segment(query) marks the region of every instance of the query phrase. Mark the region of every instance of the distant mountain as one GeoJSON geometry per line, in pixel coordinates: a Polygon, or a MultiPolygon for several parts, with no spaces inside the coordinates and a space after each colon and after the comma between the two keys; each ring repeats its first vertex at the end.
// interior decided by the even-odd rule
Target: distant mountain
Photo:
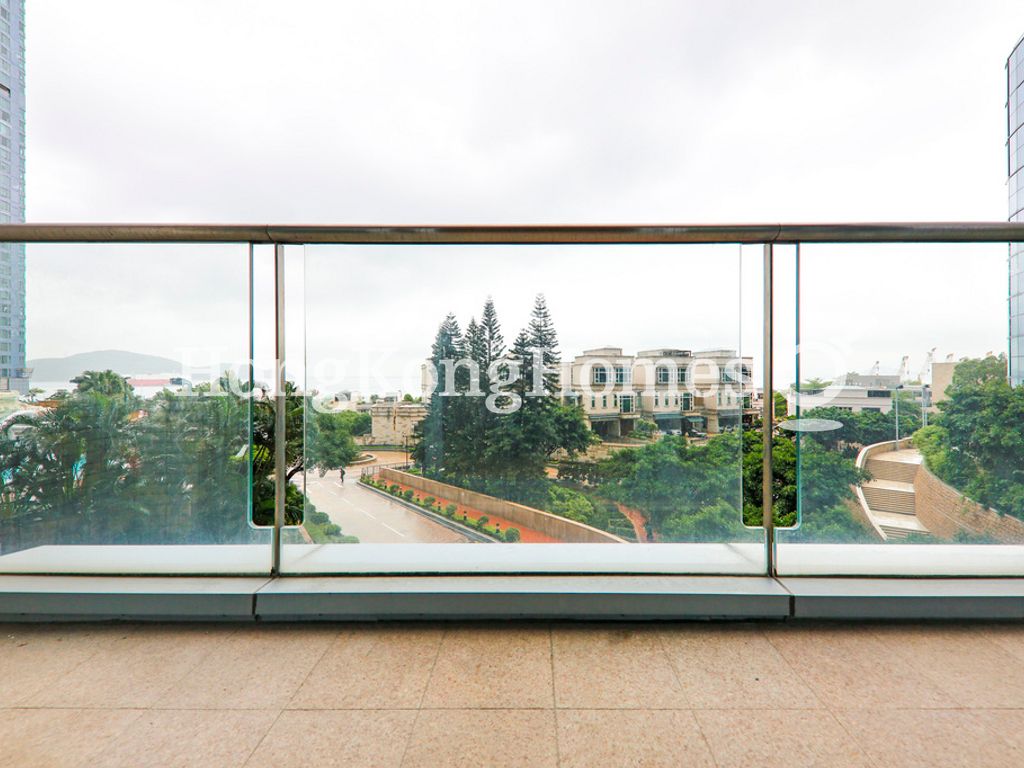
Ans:
{"type": "Polygon", "coordinates": [[[181,362],[161,357],[117,350],[105,350],[81,353],[61,358],[43,358],[27,361],[26,367],[34,369],[31,375],[32,381],[45,382],[68,382],[74,377],[87,370],[96,371],[111,370],[124,376],[181,373],[181,362]]]}

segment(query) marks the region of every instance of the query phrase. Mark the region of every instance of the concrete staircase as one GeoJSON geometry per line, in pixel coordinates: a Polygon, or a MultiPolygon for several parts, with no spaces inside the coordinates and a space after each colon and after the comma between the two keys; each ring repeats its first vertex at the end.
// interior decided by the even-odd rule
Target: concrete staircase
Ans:
{"type": "Polygon", "coordinates": [[[860,486],[870,514],[887,539],[906,539],[910,534],[927,535],[929,530],[917,519],[915,512],[915,493],[913,483],[922,461],[921,454],[911,448],[902,450],[875,452],[867,459],[865,467],[874,479],[860,486]]]}

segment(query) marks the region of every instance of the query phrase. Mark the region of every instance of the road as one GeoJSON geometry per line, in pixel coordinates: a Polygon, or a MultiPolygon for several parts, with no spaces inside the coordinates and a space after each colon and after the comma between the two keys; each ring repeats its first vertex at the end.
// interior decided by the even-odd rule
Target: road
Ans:
{"type": "Polygon", "coordinates": [[[340,484],[336,473],[330,473],[321,479],[314,473],[307,477],[308,495],[318,510],[327,513],[333,522],[341,526],[344,534],[357,536],[361,543],[468,543],[469,538],[359,484],[359,467],[349,467],[344,485],[340,484]]]}

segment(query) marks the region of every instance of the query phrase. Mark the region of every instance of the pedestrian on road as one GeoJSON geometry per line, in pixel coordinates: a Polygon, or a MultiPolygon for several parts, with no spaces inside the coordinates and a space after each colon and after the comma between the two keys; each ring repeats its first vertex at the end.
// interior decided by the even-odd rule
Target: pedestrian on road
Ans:
{"type": "Polygon", "coordinates": [[[344,486],[345,474],[345,470],[344,468],[340,468],[339,472],[340,484],[344,486]]]}

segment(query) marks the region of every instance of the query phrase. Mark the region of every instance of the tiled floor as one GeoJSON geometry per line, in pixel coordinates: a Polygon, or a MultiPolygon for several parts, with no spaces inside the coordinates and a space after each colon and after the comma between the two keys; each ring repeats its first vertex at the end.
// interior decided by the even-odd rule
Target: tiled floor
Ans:
{"type": "Polygon", "coordinates": [[[1024,760],[1024,625],[509,625],[405,625],[197,626],[163,625],[0,625],[0,767],[212,766],[428,768],[589,767],[605,768],[827,766],[1019,768],[1024,760]]]}

